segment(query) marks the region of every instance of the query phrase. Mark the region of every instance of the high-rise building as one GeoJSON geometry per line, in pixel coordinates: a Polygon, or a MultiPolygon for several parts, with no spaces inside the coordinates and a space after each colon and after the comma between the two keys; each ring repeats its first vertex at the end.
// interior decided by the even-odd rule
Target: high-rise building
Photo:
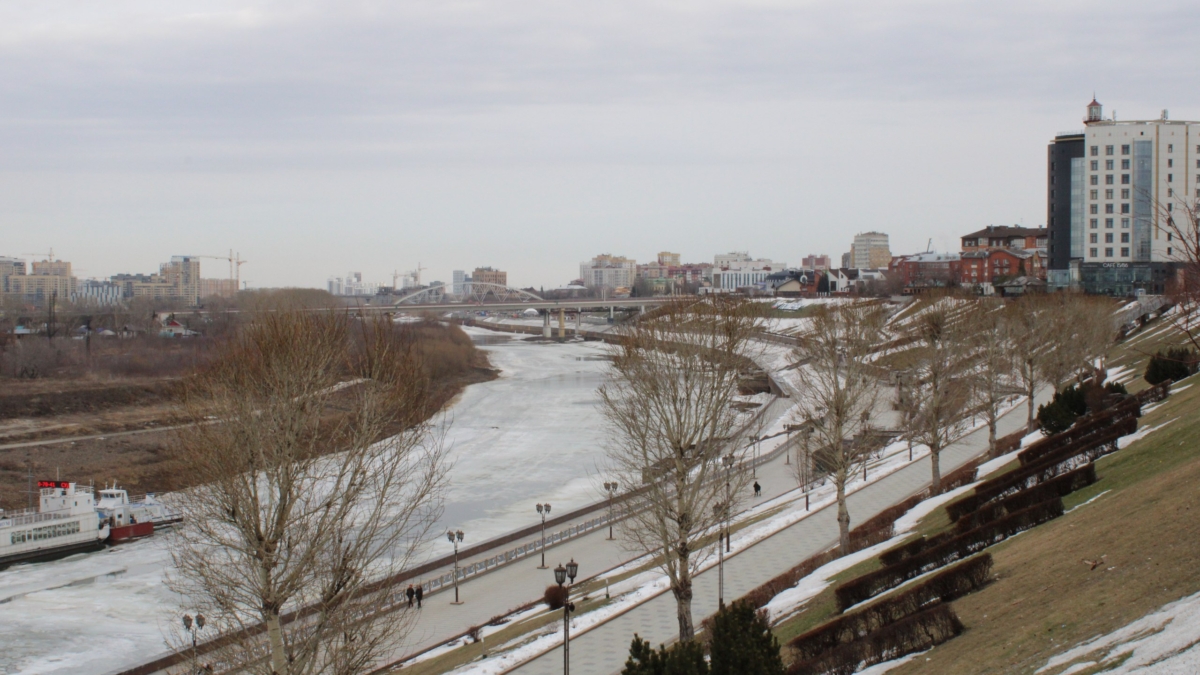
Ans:
{"type": "Polygon", "coordinates": [[[634,259],[608,254],[601,254],[589,261],[580,264],[580,278],[588,288],[631,288],[635,281],[637,265],[634,259]]]}
{"type": "Polygon", "coordinates": [[[664,252],[660,252],[657,257],[657,261],[659,265],[671,267],[672,266],[679,266],[681,257],[679,253],[664,252]]]}
{"type": "Polygon", "coordinates": [[[1122,295],[1141,289],[1154,294],[1163,292],[1178,253],[1165,224],[1175,210],[1200,200],[1200,122],[1170,120],[1165,109],[1157,120],[1128,120],[1104,119],[1102,105],[1094,100],[1088,104],[1083,131],[1058,134],[1048,147],[1048,223],[1050,234],[1050,282],[1051,286],[1081,285],[1086,291],[1122,295]]]}
{"type": "Polygon", "coordinates": [[[453,295],[462,296],[466,290],[464,286],[469,279],[464,270],[454,270],[452,273],[452,280],[451,291],[453,295]]]}
{"type": "Polygon", "coordinates": [[[8,273],[3,284],[9,293],[33,299],[42,300],[55,296],[63,300],[71,298],[76,291],[77,281],[72,272],[71,263],[59,260],[36,261],[32,263],[32,271],[25,273],[24,262],[14,258],[6,258],[0,265],[0,274],[8,273]]]}
{"type": "Polygon", "coordinates": [[[889,246],[888,234],[872,231],[857,234],[854,238],[851,250],[851,266],[856,269],[886,269],[891,261],[892,257],[889,246]]]}
{"type": "Polygon", "coordinates": [[[16,275],[25,275],[27,270],[26,263],[23,259],[0,256],[0,292],[11,292],[8,281],[9,277],[16,275]]]}
{"type": "Polygon", "coordinates": [[[172,297],[182,298],[192,305],[199,305],[200,291],[200,258],[193,256],[173,256],[169,262],[160,265],[160,276],[176,290],[172,297]]]}
{"type": "Polygon", "coordinates": [[[832,265],[831,257],[825,254],[819,255],[808,255],[802,259],[801,269],[808,270],[828,270],[832,265]]]}
{"type": "Polygon", "coordinates": [[[471,276],[472,283],[488,283],[497,285],[507,287],[507,272],[498,270],[491,267],[476,267],[471,276]]]}

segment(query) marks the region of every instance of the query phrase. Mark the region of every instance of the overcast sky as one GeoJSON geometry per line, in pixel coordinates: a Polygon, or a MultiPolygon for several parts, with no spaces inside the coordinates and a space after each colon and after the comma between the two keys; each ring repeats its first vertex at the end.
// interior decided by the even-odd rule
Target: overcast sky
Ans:
{"type": "MultiPolygon", "coordinates": [[[[1078,128],[1092,93],[1121,119],[1155,118],[1167,107],[1174,119],[1200,119],[1196,67],[1200,60],[1200,5],[1193,2],[911,2],[650,0],[422,2],[7,0],[0,4],[0,256],[53,250],[87,277],[153,270],[172,255],[241,251],[250,286],[319,285],[352,269],[379,283],[422,263],[425,279],[449,280],[451,270],[490,265],[508,271],[512,285],[554,287],[578,276],[578,263],[604,251],[648,261],[665,249],[697,262],[734,249],[795,264],[808,252],[841,256],[856,231],[889,232],[894,253],[956,249],[958,236],[988,224],[1045,223],[1045,144],[1059,131],[1078,128]]],[[[226,276],[227,264],[213,259],[202,266],[205,277],[226,276]]]]}

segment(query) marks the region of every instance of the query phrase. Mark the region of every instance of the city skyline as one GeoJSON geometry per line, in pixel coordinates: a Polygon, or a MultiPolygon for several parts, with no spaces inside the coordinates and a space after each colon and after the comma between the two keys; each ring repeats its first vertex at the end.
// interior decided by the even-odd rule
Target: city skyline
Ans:
{"type": "Polygon", "coordinates": [[[1129,15],[1124,4],[1013,4],[986,8],[930,3],[887,3],[871,7],[758,3],[613,4],[564,10],[529,1],[496,7],[217,4],[201,15],[167,3],[150,8],[118,1],[99,14],[78,3],[68,12],[29,6],[6,10],[0,64],[6,71],[0,137],[7,150],[0,162],[6,256],[54,248],[87,278],[153,268],[166,256],[241,252],[248,285],[324,287],[327,279],[353,269],[379,284],[422,263],[425,278],[450,282],[451,271],[489,264],[509,272],[512,286],[553,287],[574,279],[579,263],[605,251],[647,260],[664,248],[695,262],[732,249],[782,261],[825,252],[837,261],[858,231],[888,232],[893,253],[954,249],[960,233],[992,225],[1045,225],[1045,139],[1083,126],[1080,112],[1093,93],[1122,119],[1200,118],[1200,97],[1151,64],[1187,61],[1196,8],[1169,2],[1129,15]]]}

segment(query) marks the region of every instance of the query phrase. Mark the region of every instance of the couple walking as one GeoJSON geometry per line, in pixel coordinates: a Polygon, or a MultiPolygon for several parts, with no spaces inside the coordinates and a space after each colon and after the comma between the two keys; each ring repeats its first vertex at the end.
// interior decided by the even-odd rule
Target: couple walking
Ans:
{"type": "Polygon", "coordinates": [[[409,584],[405,592],[409,607],[412,607],[415,599],[417,608],[420,609],[423,596],[423,587],[419,584],[414,587],[414,584],[409,584]]]}

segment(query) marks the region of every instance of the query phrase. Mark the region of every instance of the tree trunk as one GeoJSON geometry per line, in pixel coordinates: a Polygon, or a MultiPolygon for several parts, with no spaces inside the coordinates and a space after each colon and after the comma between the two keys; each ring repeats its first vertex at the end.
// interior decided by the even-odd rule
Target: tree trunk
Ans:
{"type": "Polygon", "coordinates": [[[1026,393],[1027,395],[1027,422],[1026,433],[1030,433],[1036,428],[1035,423],[1036,419],[1035,410],[1035,401],[1036,385],[1031,385],[1026,393]]]}
{"type": "Polygon", "coordinates": [[[988,419],[989,441],[989,458],[995,458],[998,456],[997,443],[997,426],[998,420],[995,414],[995,406],[989,412],[988,419]]]}
{"type": "Polygon", "coordinates": [[[285,675],[287,671],[287,661],[284,646],[279,612],[271,611],[268,615],[267,621],[270,644],[271,654],[272,671],[273,675],[285,675]]]}
{"type": "Polygon", "coordinates": [[[930,446],[930,453],[932,472],[932,477],[931,494],[935,496],[941,493],[941,482],[942,484],[940,469],[940,447],[930,446]]]}
{"type": "Polygon", "coordinates": [[[691,641],[694,637],[694,627],[692,617],[691,606],[693,595],[692,581],[686,570],[686,561],[681,561],[681,580],[672,588],[677,604],[677,617],[679,629],[679,638],[681,642],[691,641]]]}
{"type": "Polygon", "coordinates": [[[838,469],[836,476],[838,515],[840,555],[846,555],[850,554],[850,516],[848,511],[845,486],[847,479],[847,471],[843,469],[838,469]]]}

